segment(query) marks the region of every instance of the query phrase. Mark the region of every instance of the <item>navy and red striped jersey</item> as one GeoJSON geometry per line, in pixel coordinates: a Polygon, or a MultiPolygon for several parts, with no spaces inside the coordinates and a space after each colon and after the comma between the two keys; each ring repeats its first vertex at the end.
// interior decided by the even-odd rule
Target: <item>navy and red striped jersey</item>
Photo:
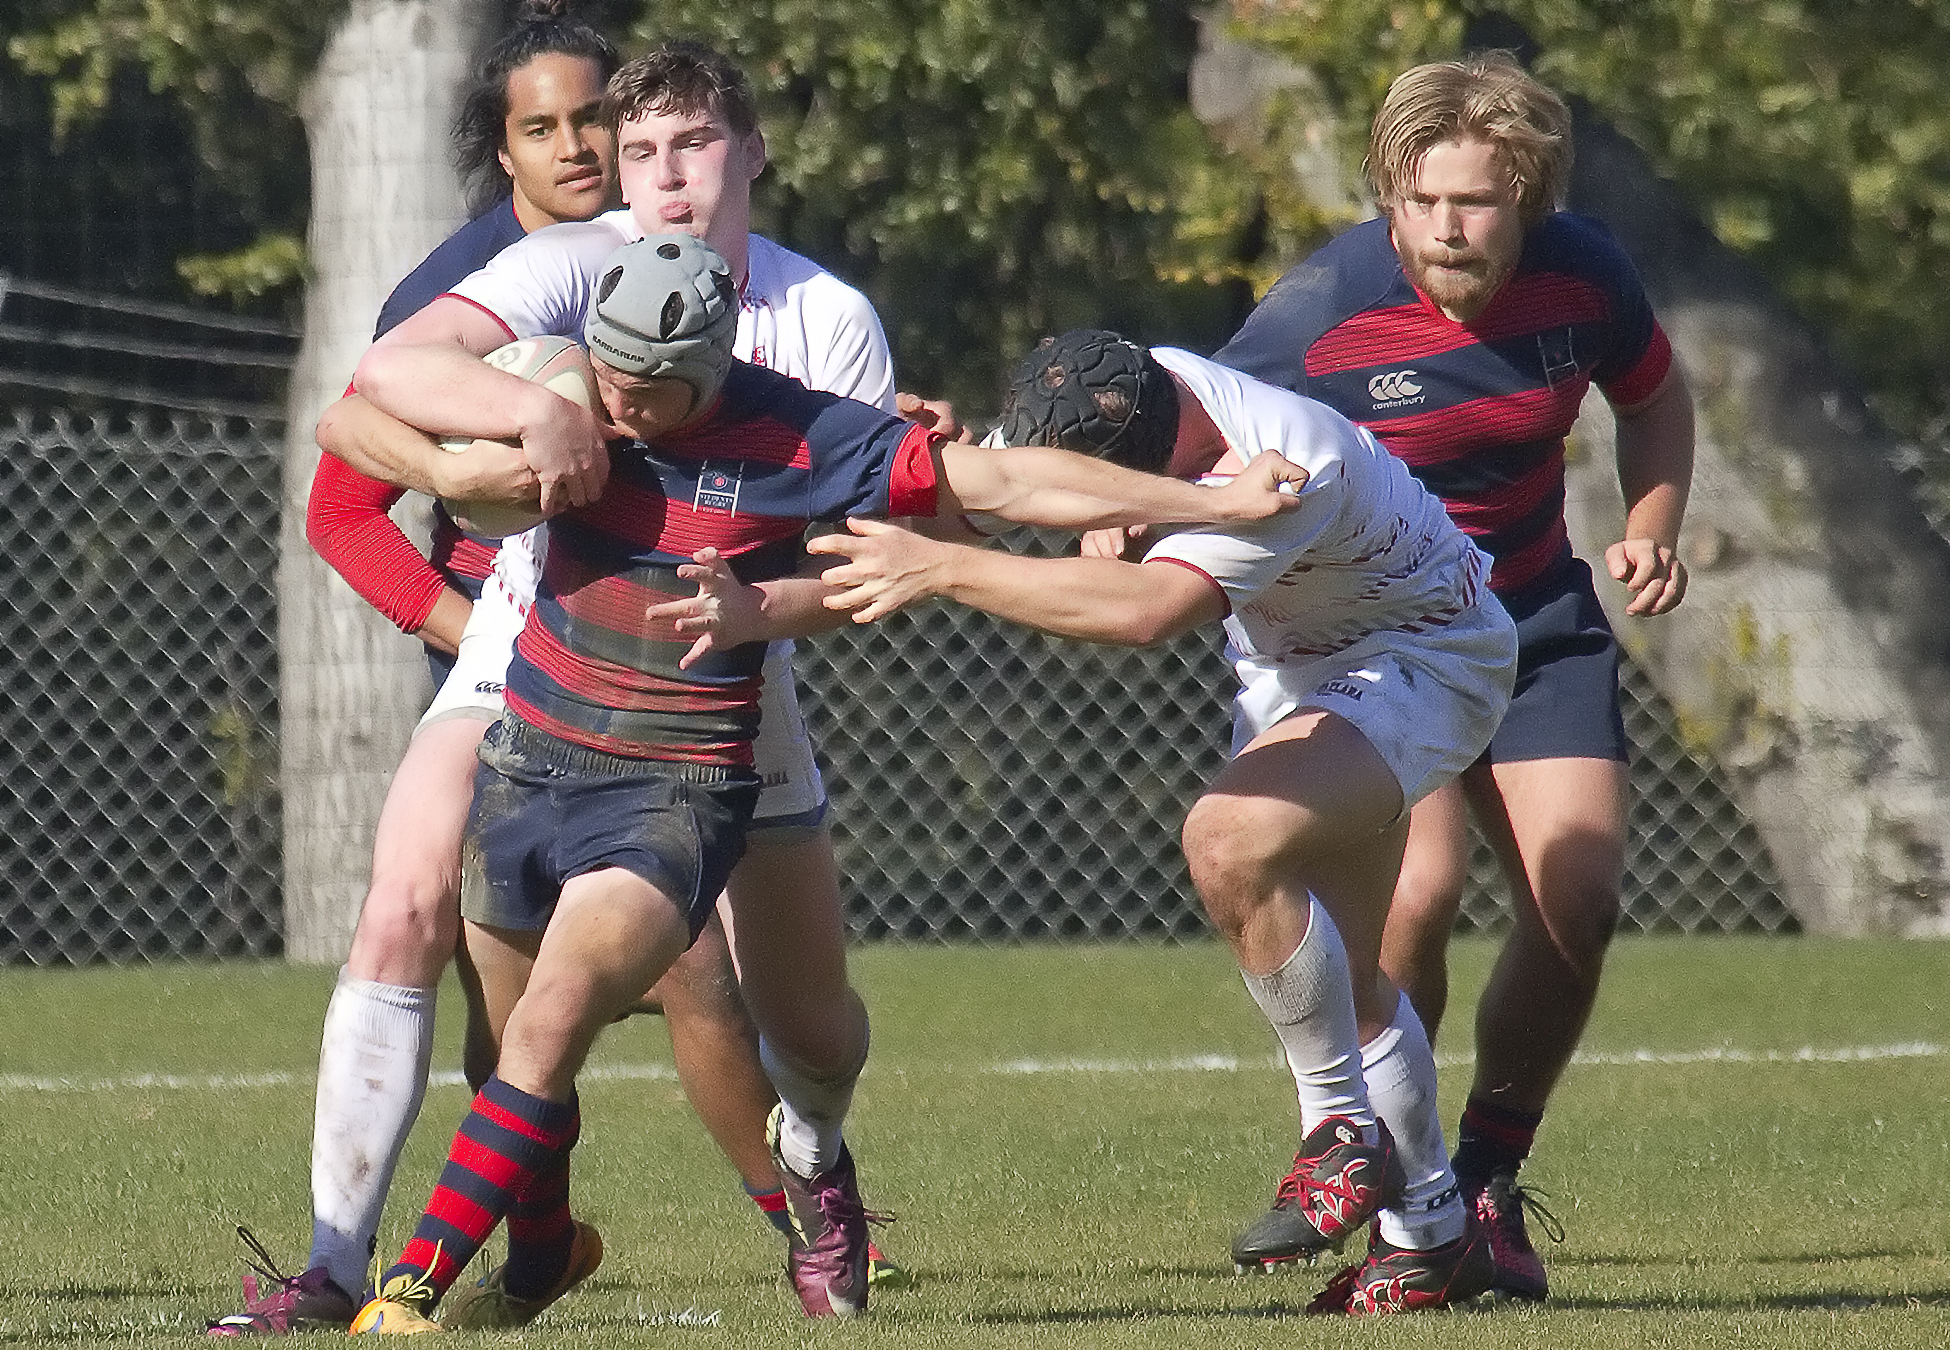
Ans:
{"type": "Polygon", "coordinates": [[[1216,359],[1241,372],[1319,400],[1369,430],[1443,501],[1453,520],[1493,557],[1492,590],[1508,593],[1570,562],[1564,515],[1564,443],[1587,389],[1595,382],[1615,406],[1629,408],[1653,395],[1669,371],[1673,355],[1634,268],[1603,225],[1559,211],[1528,232],[1517,270],[1481,313],[1465,324],[1449,319],[1408,281],[1382,218],[1346,231],[1280,279],[1216,359]]]}
{"type": "Polygon", "coordinates": [[[803,557],[802,537],[809,523],[851,517],[936,514],[935,434],[866,404],[811,390],[776,372],[736,361],[718,403],[703,421],[656,441],[615,443],[608,482],[598,501],[547,521],[545,559],[534,608],[518,641],[506,686],[507,706],[531,725],[570,742],[621,756],[716,765],[751,765],[765,643],[752,643],[710,656],[686,672],[677,667],[693,640],[645,618],[648,606],[697,593],[675,570],[703,546],[715,547],[747,584],[791,575],[803,557]]]}

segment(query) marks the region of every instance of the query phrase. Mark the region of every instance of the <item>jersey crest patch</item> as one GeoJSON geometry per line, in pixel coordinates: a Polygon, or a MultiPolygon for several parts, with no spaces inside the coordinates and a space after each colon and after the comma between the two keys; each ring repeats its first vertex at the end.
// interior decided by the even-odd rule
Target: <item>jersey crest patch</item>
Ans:
{"type": "Polygon", "coordinates": [[[715,467],[707,460],[701,469],[694,498],[694,507],[698,512],[715,511],[736,514],[742,480],[743,466],[742,461],[729,471],[715,467]]]}

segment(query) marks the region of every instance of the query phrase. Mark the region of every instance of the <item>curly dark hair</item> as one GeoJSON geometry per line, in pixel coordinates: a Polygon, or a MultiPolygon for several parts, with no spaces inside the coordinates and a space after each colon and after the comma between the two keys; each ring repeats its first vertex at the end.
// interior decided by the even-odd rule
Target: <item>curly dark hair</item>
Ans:
{"type": "Polygon", "coordinates": [[[497,158],[505,145],[509,75],[537,57],[551,53],[591,60],[597,66],[600,80],[606,83],[622,62],[614,45],[595,28],[571,15],[574,0],[524,0],[510,30],[490,47],[480,61],[465,92],[452,133],[457,165],[472,213],[478,214],[512,191],[513,184],[497,158]]]}

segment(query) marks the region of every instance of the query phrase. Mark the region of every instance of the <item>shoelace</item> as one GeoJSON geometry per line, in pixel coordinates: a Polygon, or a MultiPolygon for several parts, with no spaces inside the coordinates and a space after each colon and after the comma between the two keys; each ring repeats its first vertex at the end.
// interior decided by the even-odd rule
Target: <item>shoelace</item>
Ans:
{"type": "Polygon", "coordinates": [[[298,1282],[299,1276],[288,1276],[283,1273],[264,1245],[246,1225],[238,1224],[235,1232],[257,1259],[245,1258],[245,1264],[266,1279],[271,1281],[283,1289],[289,1289],[298,1282]]]}
{"type": "Polygon", "coordinates": [[[1292,1169],[1281,1180],[1276,1189],[1274,1208],[1286,1208],[1298,1202],[1301,1196],[1303,1184],[1303,1167],[1308,1160],[1301,1154],[1296,1153],[1292,1169]]]}
{"type": "MultiPolygon", "coordinates": [[[[1562,1223],[1539,1197],[1549,1195],[1547,1191],[1522,1186],[1512,1182],[1507,1189],[1508,1196],[1518,1204],[1520,1211],[1528,1215],[1553,1243],[1562,1243],[1565,1238],[1565,1229],[1562,1223]]],[[[1493,1191],[1486,1189],[1484,1195],[1493,1195],[1493,1191]]]]}
{"type": "Polygon", "coordinates": [[[829,1186],[818,1192],[817,1203],[830,1232],[857,1217],[869,1225],[883,1226],[896,1220],[892,1213],[881,1213],[868,1210],[861,1201],[838,1186],[829,1186]]]}

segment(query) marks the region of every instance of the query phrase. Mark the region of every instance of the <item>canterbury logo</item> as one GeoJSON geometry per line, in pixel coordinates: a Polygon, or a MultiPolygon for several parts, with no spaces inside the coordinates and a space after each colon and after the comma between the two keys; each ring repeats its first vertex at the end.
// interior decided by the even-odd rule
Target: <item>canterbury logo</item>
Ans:
{"type": "Polygon", "coordinates": [[[1423,388],[1415,379],[1417,372],[1411,368],[1376,376],[1369,381],[1367,387],[1370,397],[1378,404],[1396,402],[1419,395],[1423,388]]]}

